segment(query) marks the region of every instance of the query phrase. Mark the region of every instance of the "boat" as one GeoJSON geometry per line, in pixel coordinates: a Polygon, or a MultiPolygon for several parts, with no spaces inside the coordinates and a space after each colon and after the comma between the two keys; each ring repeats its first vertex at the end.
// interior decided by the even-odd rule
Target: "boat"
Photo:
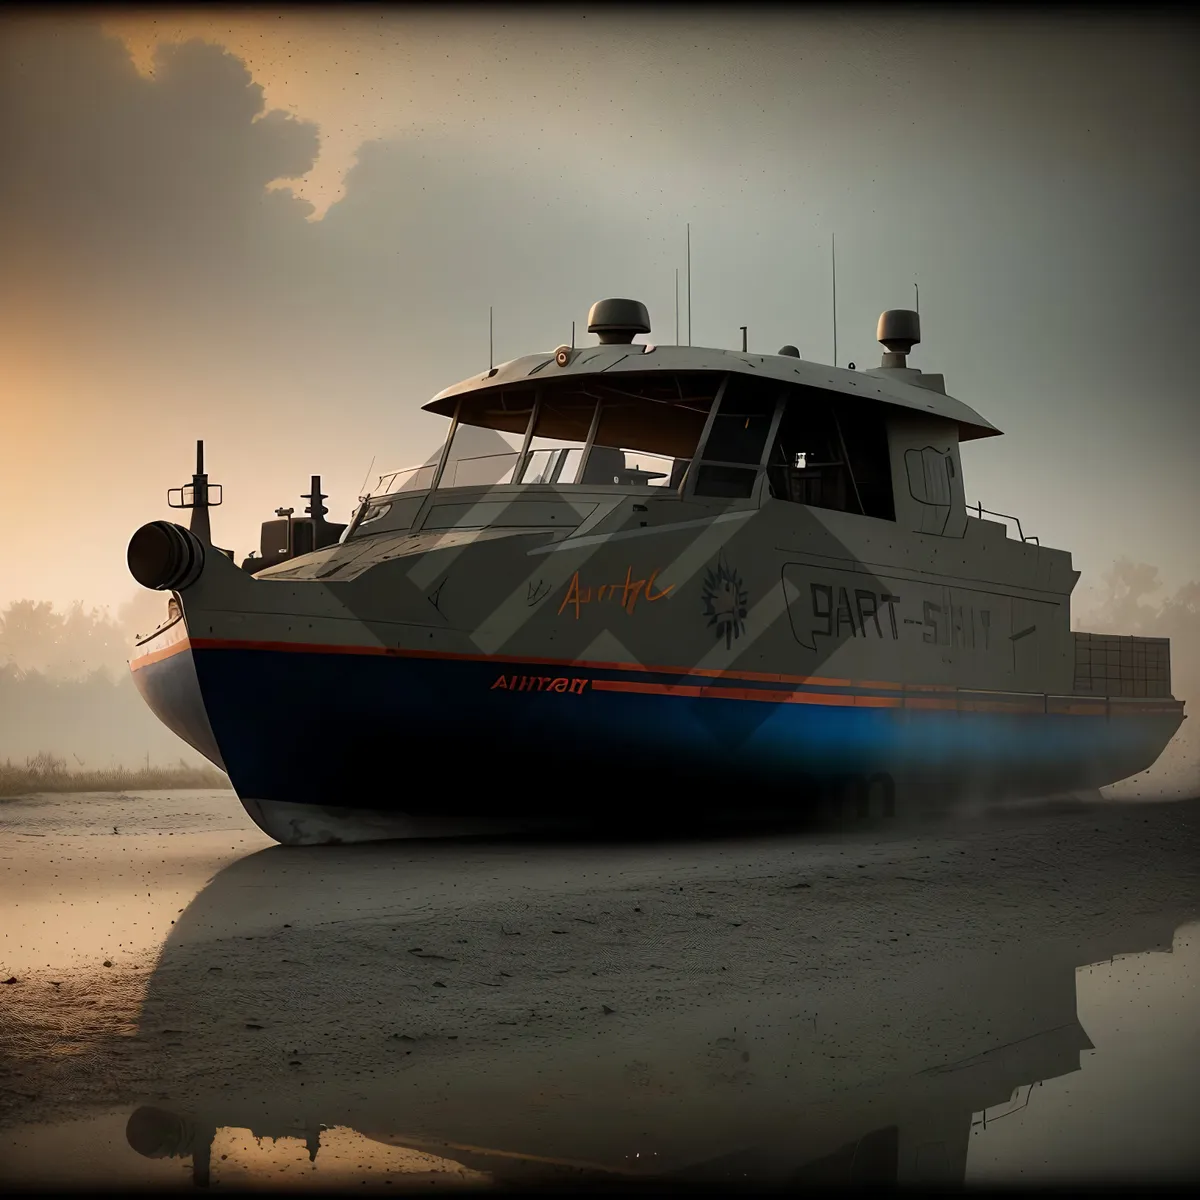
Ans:
{"type": "Polygon", "coordinates": [[[718,812],[843,810],[876,819],[896,814],[899,796],[1000,800],[1092,790],[1148,769],[1186,719],[1171,691],[1168,640],[1073,632],[1069,605],[1078,577],[1069,552],[1041,545],[1015,518],[966,503],[961,445],[1001,431],[909,360],[922,335],[917,312],[889,309],[878,320],[882,362],[869,370],[810,362],[792,345],[772,354],[634,340],[651,332],[644,304],[619,298],[594,304],[587,324],[597,343],[519,357],[446,388],[423,407],[449,423],[437,458],[381,477],[342,527],[326,521],[319,476],[313,479],[304,516],[283,508],[263,528],[262,558],[242,563],[212,545],[208,510],[222,499],[202,468],[169,498],[192,522],[150,521],[131,536],[126,562],[140,585],[170,593],[163,625],[138,641],[130,665],[141,695],[167,726],[226,773],[249,815],[271,838],[291,846],[486,829],[510,820],[605,819],[635,831],[661,820],[686,829],[718,812]],[[505,440],[500,452],[455,454],[464,436],[481,430],[505,440]]]}

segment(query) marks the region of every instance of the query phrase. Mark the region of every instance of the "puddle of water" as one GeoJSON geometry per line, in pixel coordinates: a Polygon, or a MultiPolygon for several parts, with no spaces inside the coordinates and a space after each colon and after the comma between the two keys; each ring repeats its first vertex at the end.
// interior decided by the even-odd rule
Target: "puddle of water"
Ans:
{"type": "Polygon", "coordinates": [[[104,1183],[177,1188],[207,1181],[228,1186],[342,1186],[373,1182],[404,1186],[508,1184],[592,1175],[611,1180],[663,1174],[702,1181],[967,1183],[978,1184],[1189,1179],[1200,1167],[1193,1120],[1200,1107],[1200,1007],[1200,923],[1180,928],[1171,951],[1131,954],[1073,972],[1078,1022],[1033,978],[1042,998],[1017,1016],[1012,998],[980,1014],[985,1050],[917,1072],[880,1075],[885,1058],[869,1046],[866,1064],[854,1064],[852,1050],[863,1034],[852,1011],[839,1012],[840,1033],[811,1042],[823,1061],[804,1057],[805,1033],[793,1017],[786,1047],[774,1042],[768,1016],[730,1015],[729,1036],[714,1039],[688,1023],[619,1035],[602,1047],[528,1046],[433,1062],[409,1082],[392,1070],[375,1079],[357,1078],[341,1095],[330,1080],[315,1080],[308,1111],[328,1110],[329,1128],[303,1116],[295,1082],[270,1092],[251,1086],[238,1098],[140,1106],[59,1124],[17,1127],[0,1133],[0,1182],[70,1187],[104,1183]],[[775,1061],[810,1069],[808,1082],[755,1068],[762,1039],[773,1045],[775,1061]]]}
{"type": "MultiPolygon", "coordinates": [[[[772,1184],[1070,1182],[1189,1177],[1200,1170],[1192,1122],[1200,1107],[1200,929],[1193,854],[1198,808],[1158,807],[1023,831],[1015,826],[901,841],[618,850],[404,847],[245,854],[244,837],[201,823],[166,842],[150,825],[128,844],[70,830],[0,851],[0,900],[12,913],[0,950],[20,981],[1,990],[0,1184],[46,1186],[433,1187],[649,1177],[772,1184]]],[[[91,812],[122,825],[120,808],[91,812]]]]}
{"type": "Polygon", "coordinates": [[[966,1183],[982,1185],[1020,1181],[1053,1184],[1136,1179],[1187,1180],[1200,1173],[1196,1120],[1200,1107],[1200,933],[1200,924],[1191,924],[1178,930],[1171,953],[1139,953],[1080,968],[1076,974],[1078,1018],[1094,1047],[1080,1055],[1080,1071],[1024,1086],[1005,1106],[973,1114],[966,1183]]]}
{"type": "Polygon", "coordinates": [[[50,1125],[21,1126],[0,1132],[0,1184],[8,1187],[67,1188],[77,1189],[121,1187],[190,1190],[194,1187],[191,1163],[167,1159],[153,1159],[140,1156],[130,1148],[124,1134],[128,1114],[119,1111],[50,1125]]]}
{"type": "Polygon", "coordinates": [[[391,1185],[401,1189],[440,1185],[441,1190],[488,1183],[487,1176],[463,1168],[456,1162],[418,1151],[373,1142],[351,1128],[337,1127],[319,1130],[319,1149],[314,1157],[303,1133],[275,1138],[256,1138],[249,1129],[225,1127],[215,1130],[207,1153],[196,1154],[147,1143],[142,1129],[142,1153],[129,1144],[130,1112],[121,1110],[60,1124],[20,1128],[0,1134],[0,1182],[19,1187],[86,1189],[112,1186],[177,1191],[217,1185],[230,1188],[317,1190],[358,1185],[391,1185]]]}

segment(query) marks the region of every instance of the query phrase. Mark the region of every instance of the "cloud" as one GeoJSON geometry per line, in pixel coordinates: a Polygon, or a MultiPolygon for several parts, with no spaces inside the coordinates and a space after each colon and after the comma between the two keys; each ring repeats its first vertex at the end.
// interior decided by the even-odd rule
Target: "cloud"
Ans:
{"type": "Polygon", "coordinates": [[[140,76],[123,44],[86,25],[12,22],[0,46],[0,151],[5,168],[0,200],[6,242],[17,240],[61,272],[80,262],[107,271],[122,261],[139,270],[152,254],[167,268],[174,261],[215,254],[224,264],[256,238],[291,220],[297,227],[309,210],[304,203],[265,189],[274,180],[300,177],[312,168],[319,150],[316,126],[279,111],[266,113],[262,88],[253,82],[244,64],[217,46],[198,41],[158,47],[152,77],[140,76]]]}
{"type": "Polygon", "coordinates": [[[193,438],[204,437],[230,501],[215,526],[241,552],[257,542],[257,522],[298,493],[310,473],[322,473],[339,509],[351,503],[372,452],[381,471],[424,459],[445,425],[419,411],[430,395],[488,363],[488,305],[495,305],[497,360],[566,340],[600,288],[626,294],[646,272],[638,218],[604,205],[554,162],[462,132],[412,132],[362,145],[342,200],[317,222],[309,205],[275,184],[311,170],[319,149],[318,127],[267,107],[244,64],[218,46],[197,41],[161,47],[147,76],[139,73],[123,43],[77,21],[7,21],[0,46],[0,386],[6,405],[20,406],[20,445],[0,437],[0,505],[21,509],[38,495],[42,521],[18,532],[9,550],[23,591],[117,602],[128,592],[122,549],[132,527],[159,514],[166,488],[188,469],[193,438]],[[103,464],[107,483],[84,504],[78,486],[103,464]],[[72,539],[69,561],[46,555],[47,536],[72,539]]]}
{"type": "Polygon", "coordinates": [[[312,207],[276,183],[310,172],[320,149],[317,126],[279,111],[266,111],[263,93],[242,62],[215,45],[197,41],[158,47],[150,75],[140,75],[122,43],[83,24],[16,23],[0,54],[0,93],[4,98],[0,145],[6,183],[0,193],[0,243],[8,268],[0,287],[58,329],[60,354],[81,336],[143,356],[147,346],[170,352],[187,372],[209,375],[216,354],[237,370],[274,361],[281,386],[378,381],[418,351],[426,363],[458,357],[454,366],[421,378],[427,393],[476,368],[486,341],[487,307],[534,295],[522,318],[497,322],[509,357],[541,342],[536,328],[551,321],[568,335],[565,302],[591,303],[561,294],[563,277],[606,278],[619,294],[645,235],[637,220],[547,159],[465,133],[411,133],[364,143],[346,180],[345,195],[320,221],[308,221],[312,207]],[[463,356],[464,325],[472,327],[474,352],[463,356]]]}
{"type": "MultiPolygon", "coordinates": [[[[320,471],[342,517],[374,452],[379,471],[424,460],[443,427],[419,411],[434,392],[487,366],[489,305],[494,307],[497,361],[578,338],[590,303],[608,294],[647,302],[657,341],[674,338],[674,268],[683,266],[683,222],[692,221],[696,343],[734,346],[748,322],[752,349],[798,343],[808,358],[829,354],[828,232],[837,221],[840,357],[868,363],[878,311],[907,302],[919,277],[926,334],[921,363],[1013,436],[974,452],[969,487],[991,507],[1043,517],[1037,532],[1107,563],[1136,539],[1167,572],[1178,560],[1187,504],[1166,499],[1194,474],[1185,452],[1196,414],[1184,404],[1187,364],[1159,350],[1186,340],[1185,274],[1196,225],[1184,211],[1177,153],[1146,128],[1180,136],[1194,127],[1194,108],[1167,102],[1195,94],[1164,34],[1127,56],[1111,36],[1100,64],[1127,63],[1116,83],[1093,63],[1100,36],[1024,38],[1020,31],[983,38],[873,25],[866,41],[843,26],[721,30],[702,21],[584,32],[561,21],[435,38],[378,56],[376,82],[405,121],[378,121],[366,93],[350,116],[388,134],[360,144],[342,196],[321,218],[286,185],[310,173],[322,147],[318,125],[266,107],[263,89],[240,59],[209,42],[163,45],[142,75],[122,42],[78,19],[18,17],[0,25],[0,394],[17,415],[17,439],[0,437],[0,511],[41,504],[42,522],[14,532],[9,561],[40,596],[98,599],[124,598],[123,541],[188,469],[193,438],[205,437],[229,501],[217,519],[225,543],[243,552],[257,541],[257,523],[320,471]],[[1113,497],[1105,465],[1154,434],[1154,459],[1103,524],[1091,515],[1113,497]],[[100,503],[80,504],[80,486],[101,461],[111,473],[100,503]],[[46,538],[77,537],[69,562],[46,553],[46,538]],[[1134,147],[1136,169],[1109,170],[1106,155],[1134,147]],[[1121,311],[1119,345],[1096,316],[1121,311]]],[[[311,50],[305,69],[344,72],[344,54],[311,50]]]]}

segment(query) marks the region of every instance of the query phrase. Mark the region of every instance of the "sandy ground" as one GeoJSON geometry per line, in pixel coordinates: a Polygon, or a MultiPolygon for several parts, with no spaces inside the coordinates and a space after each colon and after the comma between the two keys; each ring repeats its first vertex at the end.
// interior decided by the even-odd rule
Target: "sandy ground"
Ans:
{"type": "Polygon", "coordinates": [[[1200,1170],[1188,1115],[1200,1111],[1200,1081],[1179,1066],[1200,1053],[1200,959],[1190,924],[1200,918],[1200,801],[1148,796],[1144,780],[1097,805],[857,832],[609,845],[505,839],[284,850],[260,835],[229,793],[38,797],[0,803],[0,979],[0,1100],[0,1181],[81,1187],[91,1180],[188,1186],[205,1158],[218,1181],[480,1183],[591,1173],[782,1181],[870,1171],[921,1181],[1200,1170]],[[157,1109],[158,1132],[135,1154],[125,1124],[139,1105],[157,1109]]]}

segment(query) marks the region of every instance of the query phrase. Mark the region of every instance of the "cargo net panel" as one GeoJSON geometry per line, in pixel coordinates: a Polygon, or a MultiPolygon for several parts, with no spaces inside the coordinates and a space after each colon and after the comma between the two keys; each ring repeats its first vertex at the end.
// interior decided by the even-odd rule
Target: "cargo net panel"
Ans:
{"type": "Polygon", "coordinates": [[[1074,692],[1095,695],[1129,697],[1170,697],[1169,639],[1102,635],[1077,632],[1073,634],[1075,650],[1074,677],[1074,692]]]}

